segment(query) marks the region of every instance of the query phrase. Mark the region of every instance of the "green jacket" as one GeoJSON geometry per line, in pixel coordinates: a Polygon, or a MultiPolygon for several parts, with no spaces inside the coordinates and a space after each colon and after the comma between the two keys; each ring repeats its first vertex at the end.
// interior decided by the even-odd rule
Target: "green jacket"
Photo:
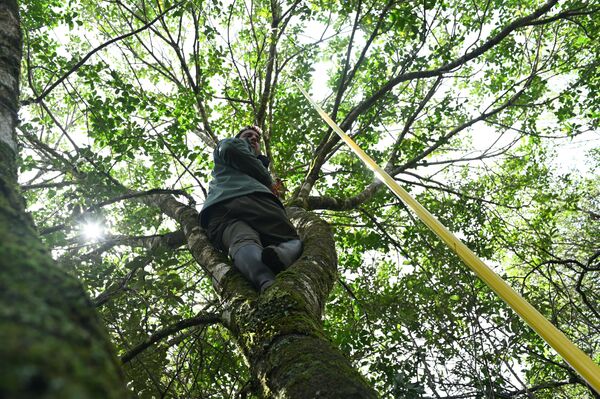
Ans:
{"type": "Polygon", "coordinates": [[[271,195],[278,204],[283,207],[278,199],[271,191],[272,179],[267,169],[253,152],[249,141],[237,138],[227,138],[219,142],[213,153],[214,163],[214,168],[212,172],[212,179],[209,185],[208,195],[200,213],[200,221],[202,228],[208,224],[207,211],[211,206],[229,199],[253,193],[265,193],[271,195]]]}

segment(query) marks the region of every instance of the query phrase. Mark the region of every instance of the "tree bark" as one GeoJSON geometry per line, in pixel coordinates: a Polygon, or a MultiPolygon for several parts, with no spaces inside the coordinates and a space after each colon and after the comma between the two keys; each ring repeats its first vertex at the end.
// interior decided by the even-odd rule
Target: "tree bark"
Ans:
{"type": "Polygon", "coordinates": [[[123,379],[106,333],[79,282],[59,268],[42,244],[30,218],[24,211],[24,202],[18,190],[17,180],[15,127],[17,123],[19,76],[21,56],[21,38],[16,0],[2,0],[0,4],[0,380],[0,398],[122,398],[128,396],[123,379]]]}
{"type": "Polygon", "coordinates": [[[147,204],[157,206],[167,215],[178,221],[186,236],[189,249],[196,260],[213,279],[213,285],[220,297],[223,310],[223,323],[231,332],[249,365],[254,384],[265,397],[288,398],[376,398],[377,394],[337,347],[332,346],[323,332],[321,319],[326,301],[337,276],[337,257],[332,233],[328,225],[314,214],[298,208],[289,208],[287,212],[304,242],[304,250],[300,259],[286,271],[279,274],[274,285],[261,295],[232,267],[224,255],[214,249],[198,225],[198,213],[192,208],[180,203],[170,196],[147,197],[147,204]]]}
{"type": "Polygon", "coordinates": [[[244,311],[238,306],[231,319],[231,328],[250,365],[252,375],[260,382],[265,396],[292,398],[374,398],[378,396],[344,355],[330,343],[324,334],[321,320],[325,303],[337,276],[337,260],[332,233],[327,224],[313,214],[293,207],[290,215],[305,244],[303,255],[290,269],[278,275],[276,284],[263,295],[259,296],[253,307],[244,311]]]}
{"type": "MultiPolygon", "coordinates": [[[[127,395],[117,360],[112,351],[105,332],[79,282],[59,268],[44,248],[29,216],[25,213],[16,178],[16,142],[15,135],[21,43],[16,0],[4,0],[0,6],[0,199],[0,343],[0,398],[119,398],[127,395]]],[[[259,296],[249,283],[231,265],[225,257],[214,249],[198,226],[197,211],[178,202],[170,195],[152,193],[138,200],[157,207],[180,223],[191,253],[211,276],[224,308],[224,323],[236,340],[249,365],[254,384],[264,397],[307,398],[374,398],[378,396],[344,355],[328,341],[323,331],[321,319],[326,301],[337,276],[337,261],[332,234],[327,224],[313,214],[294,208],[290,213],[306,245],[302,258],[288,270],[279,275],[275,284],[264,294],[259,296]]]]}

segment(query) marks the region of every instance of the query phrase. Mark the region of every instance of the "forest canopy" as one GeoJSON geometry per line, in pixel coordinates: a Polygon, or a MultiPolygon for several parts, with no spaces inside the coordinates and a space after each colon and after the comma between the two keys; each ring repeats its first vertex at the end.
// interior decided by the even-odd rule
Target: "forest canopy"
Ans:
{"type": "Polygon", "coordinates": [[[140,398],[222,398],[270,396],[277,388],[257,379],[252,339],[227,323],[233,301],[251,294],[215,275],[223,263],[188,216],[203,206],[213,164],[212,153],[219,140],[233,136],[243,125],[256,124],[263,129],[263,150],[272,161],[272,173],[285,184],[285,205],[294,216],[305,239],[321,234],[311,223],[322,223],[337,257],[337,269],[323,285],[282,284],[281,291],[319,292],[314,318],[319,335],[342,353],[381,398],[599,398],[580,377],[438,239],[365,167],[324,123],[295,86],[298,82],[372,158],[589,356],[600,365],[600,145],[600,3],[595,0],[543,1],[217,0],[23,0],[19,2],[23,45],[18,137],[20,188],[43,242],[61,270],[81,281],[113,344],[129,388],[140,398]]]}

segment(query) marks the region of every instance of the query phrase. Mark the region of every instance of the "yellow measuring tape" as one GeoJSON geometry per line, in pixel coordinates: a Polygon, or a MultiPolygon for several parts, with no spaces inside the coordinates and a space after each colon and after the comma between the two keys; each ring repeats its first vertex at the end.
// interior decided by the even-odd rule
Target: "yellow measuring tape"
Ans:
{"type": "Polygon", "coordinates": [[[369,157],[329,116],[318,104],[314,102],[298,83],[296,83],[299,89],[326,122],[356,154],[394,194],[413,210],[422,222],[450,247],[463,261],[474,272],[497,294],[566,361],[596,392],[600,393],[600,367],[596,364],[582,351],[576,346],[560,331],[514,290],[451,232],[444,226],[406,191],[397,184],[395,180],[369,157]]]}

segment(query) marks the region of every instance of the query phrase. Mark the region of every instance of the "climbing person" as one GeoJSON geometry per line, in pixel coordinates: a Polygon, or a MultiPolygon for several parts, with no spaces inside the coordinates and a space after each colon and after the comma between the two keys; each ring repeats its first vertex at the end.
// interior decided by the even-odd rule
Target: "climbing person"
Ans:
{"type": "Polygon", "coordinates": [[[261,292],[273,284],[276,274],[290,266],[302,253],[302,242],[288,218],[284,207],[278,197],[277,187],[273,182],[268,169],[270,161],[260,150],[261,130],[258,126],[246,126],[233,138],[227,138],[220,141],[213,153],[214,167],[207,197],[200,213],[200,224],[206,231],[209,239],[216,248],[227,252],[233,260],[234,266],[261,292]]]}

